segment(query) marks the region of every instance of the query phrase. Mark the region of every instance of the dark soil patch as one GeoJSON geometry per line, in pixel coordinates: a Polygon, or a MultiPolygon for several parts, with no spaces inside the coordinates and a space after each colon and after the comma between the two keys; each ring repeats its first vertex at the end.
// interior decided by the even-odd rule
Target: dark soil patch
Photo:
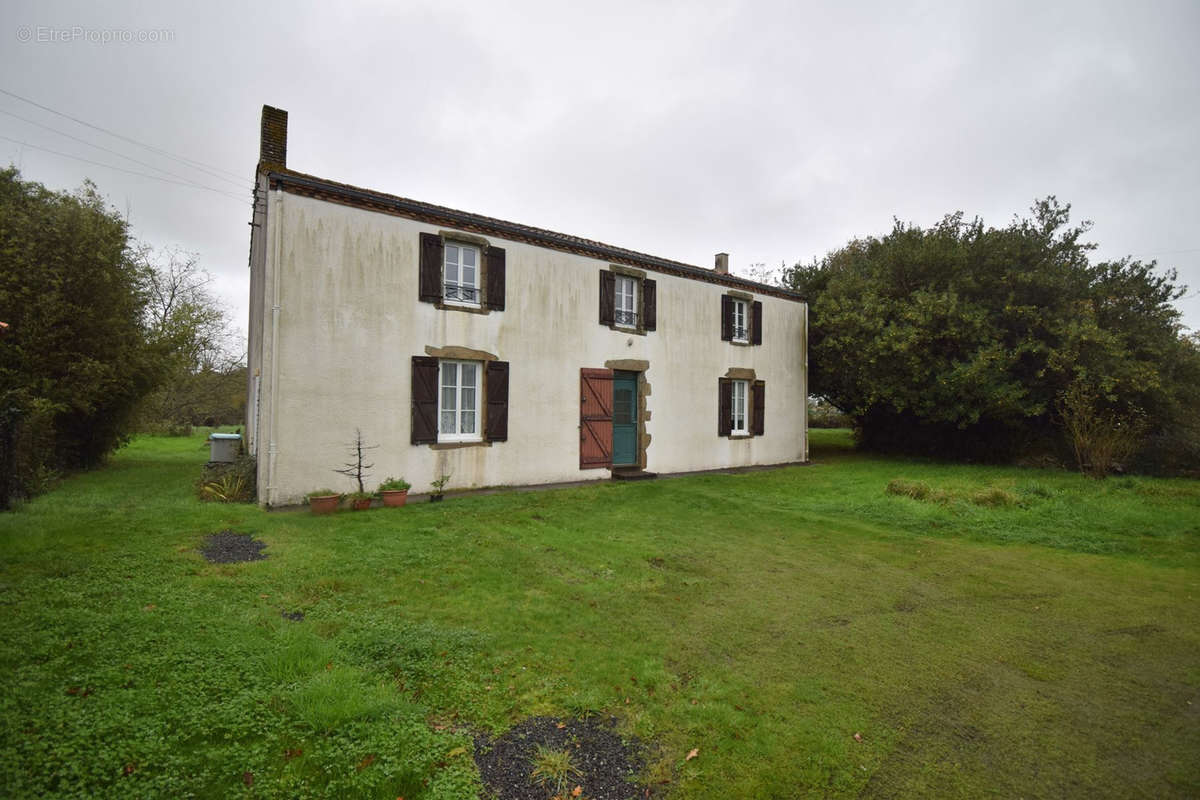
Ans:
{"type": "Polygon", "coordinates": [[[303,612],[299,611],[291,612],[281,609],[281,617],[286,620],[296,622],[300,622],[304,620],[305,616],[303,612]]]}
{"type": "Polygon", "coordinates": [[[206,540],[200,551],[209,562],[216,563],[233,563],[263,560],[268,556],[261,552],[267,545],[261,541],[253,539],[250,535],[237,533],[231,530],[226,530],[210,535],[206,540]]]}
{"type": "Polygon", "coordinates": [[[531,780],[538,745],[556,750],[569,750],[579,775],[568,788],[568,795],[575,786],[582,786],[582,796],[591,800],[628,800],[650,796],[643,787],[630,782],[644,765],[637,740],[626,745],[614,731],[611,718],[607,723],[596,720],[561,720],[551,717],[535,717],[524,721],[494,740],[484,735],[475,737],[474,757],[486,788],[500,800],[547,800],[553,792],[531,780]]]}

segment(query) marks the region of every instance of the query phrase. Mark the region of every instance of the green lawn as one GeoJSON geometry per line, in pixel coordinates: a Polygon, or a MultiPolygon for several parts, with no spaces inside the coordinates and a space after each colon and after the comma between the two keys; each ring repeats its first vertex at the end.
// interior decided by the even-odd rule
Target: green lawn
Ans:
{"type": "Polygon", "coordinates": [[[197,502],[190,488],[206,455],[202,439],[139,438],[101,471],[78,476],[0,521],[0,665],[6,678],[0,701],[0,783],[6,796],[467,798],[479,791],[468,731],[500,731],[529,715],[613,714],[651,749],[643,780],[668,798],[784,798],[814,796],[1188,797],[1200,792],[1200,482],[1120,477],[1097,483],[1069,473],[882,459],[853,453],[844,432],[814,431],[812,467],[494,495],[324,517],[197,502]],[[206,535],[230,527],[268,542],[265,562],[208,565],[195,550],[206,535]],[[884,491],[892,479],[926,484],[932,496],[920,501],[884,491]],[[305,613],[302,623],[282,619],[281,611],[305,613]]]}

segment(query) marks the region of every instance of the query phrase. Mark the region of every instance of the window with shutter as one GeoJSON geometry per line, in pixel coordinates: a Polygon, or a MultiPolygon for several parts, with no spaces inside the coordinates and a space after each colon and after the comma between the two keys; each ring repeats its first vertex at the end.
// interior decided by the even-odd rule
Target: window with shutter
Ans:
{"type": "Polygon", "coordinates": [[[487,362],[485,380],[487,399],[485,430],[485,439],[490,442],[507,441],[509,366],[508,362],[493,361],[487,362]]]}
{"type": "Polygon", "coordinates": [[[487,249],[485,274],[486,284],[484,295],[484,301],[487,308],[492,310],[503,311],[505,307],[506,275],[506,253],[504,249],[492,246],[487,249]]]}
{"type": "Polygon", "coordinates": [[[441,237],[436,234],[426,233],[421,233],[419,239],[419,299],[423,302],[440,303],[442,299],[443,246],[441,237]]]}
{"type": "Polygon", "coordinates": [[[424,356],[414,356],[412,360],[411,403],[411,444],[429,444],[436,443],[438,436],[438,359],[424,356]]]}
{"type": "Polygon", "coordinates": [[[656,307],[656,280],[646,278],[642,280],[642,328],[647,331],[652,331],[656,330],[656,322],[657,318],[656,307]]]}
{"type": "Polygon", "coordinates": [[[615,274],[602,270],[599,274],[600,284],[599,307],[599,324],[613,326],[615,317],[615,274]]]}
{"type": "Polygon", "coordinates": [[[732,379],[720,378],[718,388],[718,436],[729,436],[731,432],[733,399],[732,398],[732,379]]]}
{"type": "Polygon", "coordinates": [[[657,285],[655,281],[645,277],[640,271],[623,269],[614,265],[610,270],[600,270],[599,322],[616,330],[641,334],[656,330],[657,324],[657,285]]]}
{"type": "Polygon", "coordinates": [[[760,436],[764,435],[765,429],[765,383],[762,381],[754,381],[752,389],[751,434],[755,436],[760,436]]]}

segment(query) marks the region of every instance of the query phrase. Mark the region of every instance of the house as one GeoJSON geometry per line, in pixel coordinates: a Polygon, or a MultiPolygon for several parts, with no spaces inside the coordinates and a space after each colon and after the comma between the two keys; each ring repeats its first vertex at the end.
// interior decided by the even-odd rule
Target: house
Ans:
{"type": "Polygon", "coordinates": [[[551,231],[363,189],[290,170],[286,164],[287,112],[264,106],[250,252],[249,392],[246,431],[248,448],[257,460],[259,502],[271,506],[294,504],[319,486],[349,492],[350,484],[332,471],[343,464],[357,428],[373,449],[373,485],[388,476],[404,477],[421,493],[440,475],[451,475],[447,489],[606,479],[623,471],[678,472],[807,461],[806,303],[792,292],[731,276],[724,253],[709,270],[551,231]]]}

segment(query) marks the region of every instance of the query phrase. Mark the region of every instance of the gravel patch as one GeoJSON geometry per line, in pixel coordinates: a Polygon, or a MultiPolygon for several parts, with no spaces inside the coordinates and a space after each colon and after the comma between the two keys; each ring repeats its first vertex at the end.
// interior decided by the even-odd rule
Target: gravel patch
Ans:
{"type": "Polygon", "coordinates": [[[500,800],[547,800],[551,793],[532,781],[533,759],[539,745],[557,750],[568,749],[572,754],[572,762],[580,774],[568,789],[568,796],[575,785],[582,787],[582,796],[591,800],[629,800],[650,796],[644,787],[631,783],[643,766],[639,742],[624,743],[614,731],[612,718],[606,723],[595,720],[562,720],[551,717],[535,717],[524,721],[494,740],[484,735],[474,738],[474,757],[485,786],[500,800]]]}
{"type": "Polygon", "coordinates": [[[210,535],[206,540],[200,551],[209,562],[216,563],[233,563],[263,560],[268,556],[261,552],[267,545],[261,541],[253,539],[250,535],[237,533],[231,530],[226,530],[210,535]]]}

